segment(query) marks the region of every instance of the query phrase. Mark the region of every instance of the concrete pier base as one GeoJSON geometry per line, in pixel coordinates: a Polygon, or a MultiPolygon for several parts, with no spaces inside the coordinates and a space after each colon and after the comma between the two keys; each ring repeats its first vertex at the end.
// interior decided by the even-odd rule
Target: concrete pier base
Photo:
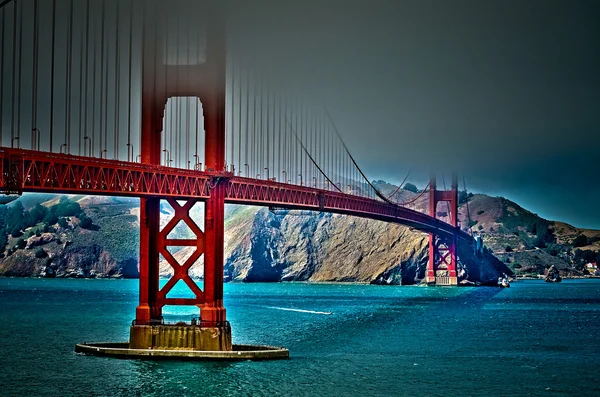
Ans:
{"type": "Polygon", "coordinates": [[[232,351],[232,346],[231,329],[228,323],[220,326],[205,327],[200,325],[181,324],[167,325],[163,324],[155,325],[132,325],[130,328],[130,334],[129,349],[184,350],[209,351],[232,351]]]}
{"type": "Polygon", "coordinates": [[[289,352],[287,349],[278,347],[253,345],[232,345],[232,350],[226,351],[173,350],[147,349],[133,349],[129,348],[129,343],[125,342],[123,343],[84,343],[76,345],[75,351],[82,354],[127,359],[144,359],[157,360],[161,359],[182,360],[192,360],[205,361],[209,360],[228,361],[251,360],[266,360],[289,359],[289,352]]]}
{"type": "Polygon", "coordinates": [[[432,277],[426,277],[425,281],[427,285],[432,286],[457,286],[458,284],[458,278],[456,277],[444,276],[436,276],[432,277]]]}
{"type": "Polygon", "coordinates": [[[228,322],[219,323],[193,322],[191,324],[183,322],[174,324],[138,324],[134,322],[130,328],[130,341],[122,343],[85,343],[76,345],[75,352],[91,355],[121,358],[156,359],[207,360],[261,360],[284,359],[289,358],[289,352],[286,348],[257,345],[232,345],[231,328],[228,322]]]}

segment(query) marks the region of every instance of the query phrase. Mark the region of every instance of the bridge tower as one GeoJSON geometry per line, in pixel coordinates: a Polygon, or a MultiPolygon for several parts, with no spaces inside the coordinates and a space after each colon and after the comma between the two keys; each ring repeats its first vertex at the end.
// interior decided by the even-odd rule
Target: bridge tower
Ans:
{"type": "Polygon", "coordinates": [[[192,220],[189,212],[197,200],[188,200],[181,206],[177,200],[168,200],[175,211],[174,217],[162,230],[160,226],[160,198],[141,198],[140,247],[140,275],[139,304],[136,309],[136,318],[132,325],[130,333],[130,348],[149,348],[203,350],[232,350],[231,333],[223,303],[224,219],[225,180],[229,176],[225,171],[225,121],[226,45],[224,16],[213,2],[209,2],[205,61],[179,63],[168,60],[168,49],[163,45],[165,37],[169,33],[158,6],[166,3],[153,1],[148,3],[148,13],[145,19],[142,70],[142,141],[141,159],[142,163],[155,166],[160,164],[162,149],[161,137],[165,107],[169,98],[178,97],[196,97],[201,101],[205,119],[205,157],[206,171],[212,174],[210,186],[210,196],[205,202],[205,220],[202,228],[192,220]],[[200,321],[176,327],[164,325],[162,321],[162,308],[166,305],[178,305],[197,306],[200,311],[200,321]],[[188,269],[204,254],[204,287],[202,291],[188,274],[188,269]],[[191,246],[197,249],[185,263],[178,263],[168,250],[168,246],[191,246]],[[195,235],[195,239],[169,239],[168,235],[180,221],[186,223],[195,235]],[[159,283],[159,253],[173,268],[174,276],[161,288],[159,283]],[[183,299],[166,297],[180,279],[187,285],[195,297],[183,299]]]}
{"type": "MultiPolygon", "coordinates": [[[[443,285],[457,285],[457,232],[450,236],[443,236],[430,233],[429,238],[429,258],[427,270],[426,280],[428,284],[443,285]]],[[[458,178],[456,173],[452,174],[451,190],[437,190],[436,175],[432,172],[430,181],[429,204],[429,215],[436,219],[438,203],[446,201],[449,205],[449,216],[450,224],[458,229],[458,178]]]]}

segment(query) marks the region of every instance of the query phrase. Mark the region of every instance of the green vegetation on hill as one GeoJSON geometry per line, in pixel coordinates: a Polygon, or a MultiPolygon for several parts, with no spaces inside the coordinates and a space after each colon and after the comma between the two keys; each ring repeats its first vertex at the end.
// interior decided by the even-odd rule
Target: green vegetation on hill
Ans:
{"type": "MultiPolygon", "coordinates": [[[[81,227],[86,228],[91,228],[93,223],[84,212],[79,204],[62,195],[58,203],[48,208],[37,203],[27,211],[20,200],[16,201],[11,206],[0,206],[0,252],[3,252],[11,235],[14,239],[24,236],[24,232],[27,228],[35,228],[27,233],[24,238],[28,238],[37,233],[41,230],[45,232],[51,232],[55,230],[54,225],[64,229],[70,227],[67,218],[75,217],[79,218],[81,227]]],[[[26,244],[22,238],[11,248],[16,249],[23,249],[26,244]]]]}
{"type": "Polygon", "coordinates": [[[418,193],[419,191],[417,187],[414,184],[410,183],[406,183],[403,187],[403,189],[414,193],[418,193]]]}
{"type": "Polygon", "coordinates": [[[551,222],[548,221],[522,208],[506,199],[501,198],[503,209],[503,216],[496,221],[502,223],[505,232],[515,234],[528,241],[531,247],[545,248],[550,244],[555,243],[556,239],[551,228],[551,222]],[[536,237],[529,238],[530,235],[536,237]]]}

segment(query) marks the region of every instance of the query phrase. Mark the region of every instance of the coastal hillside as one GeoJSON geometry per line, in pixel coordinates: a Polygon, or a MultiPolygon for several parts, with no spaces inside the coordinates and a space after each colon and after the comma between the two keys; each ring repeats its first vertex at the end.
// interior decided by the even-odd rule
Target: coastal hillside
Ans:
{"type": "MultiPolygon", "coordinates": [[[[407,227],[347,216],[299,211],[270,211],[266,208],[230,205],[226,207],[225,276],[227,280],[248,282],[261,281],[341,281],[386,284],[416,284],[424,278],[428,255],[426,235],[407,227]]],[[[0,254],[0,275],[20,277],[138,277],[139,202],[135,199],[89,196],[60,196],[27,194],[12,204],[0,207],[0,245],[4,244],[0,254]]],[[[600,245],[600,231],[578,229],[564,223],[547,221],[505,199],[461,192],[460,199],[459,220],[462,227],[482,236],[486,246],[483,255],[475,256],[470,246],[459,246],[459,277],[466,282],[483,283],[493,282],[501,273],[538,275],[554,264],[566,275],[583,275],[588,260],[594,260],[600,245]]],[[[422,195],[416,187],[408,185],[395,194],[403,201],[412,201],[411,208],[423,210],[427,207],[427,194],[422,195]]],[[[171,251],[180,264],[193,253],[188,247],[171,251]]],[[[185,224],[179,224],[171,236],[186,238],[193,236],[185,224]]],[[[190,270],[192,277],[203,278],[203,268],[201,258],[190,270]]],[[[192,210],[192,217],[202,224],[203,207],[200,202],[192,210]]],[[[164,202],[161,221],[164,225],[173,213],[172,208],[164,202]]],[[[387,194],[396,191],[396,187],[377,180],[376,185],[387,194]]],[[[161,259],[160,273],[167,278],[172,273],[172,267],[161,259]]],[[[437,214],[443,219],[448,214],[441,203],[437,214]]]]}
{"type": "MultiPolygon", "coordinates": [[[[564,276],[583,276],[595,273],[595,269],[586,267],[591,263],[600,263],[600,230],[580,229],[563,222],[547,220],[523,208],[516,203],[501,197],[493,197],[482,194],[474,194],[461,191],[459,195],[459,224],[462,229],[482,237],[487,250],[506,264],[516,275],[536,277],[545,273],[549,267],[556,266],[564,276]]],[[[407,189],[401,189],[394,198],[401,202],[411,202],[408,206],[421,211],[426,211],[428,207],[428,194],[421,195],[414,185],[407,189]]],[[[387,194],[393,193],[397,188],[382,181],[376,181],[377,187],[387,194]]],[[[446,204],[439,203],[436,215],[442,219],[447,220],[448,209],[446,204]]]]}

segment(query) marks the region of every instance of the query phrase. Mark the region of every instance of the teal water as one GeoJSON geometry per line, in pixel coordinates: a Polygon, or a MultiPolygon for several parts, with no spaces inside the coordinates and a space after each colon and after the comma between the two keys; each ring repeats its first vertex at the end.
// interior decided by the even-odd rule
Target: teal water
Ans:
{"type": "MultiPolygon", "coordinates": [[[[487,288],[438,288],[324,284],[227,284],[225,300],[235,342],[280,345],[290,349],[291,359],[287,361],[219,363],[121,360],[78,355],[74,353],[74,344],[85,341],[126,341],[137,300],[137,280],[74,280],[0,279],[0,396],[317,396],[452,396],[545,396],[600,395],[600,282],[596,280],[568,280],[558,285],[529,280],[515,283],[509,289],[487,288]],[[281,308],[333,313],[329,315],[288,311],[281,308]]],[[[166,316],[186,316],[194,314],[167,308],[166,316]]]]}

